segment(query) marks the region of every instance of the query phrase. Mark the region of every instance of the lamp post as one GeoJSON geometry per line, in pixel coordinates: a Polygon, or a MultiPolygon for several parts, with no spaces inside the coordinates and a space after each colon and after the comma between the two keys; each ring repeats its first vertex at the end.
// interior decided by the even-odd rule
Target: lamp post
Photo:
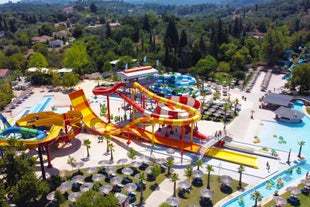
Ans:
{"type": "Polygon", "coordinates": [[[291,148],[288,154],[287,164],[290,165],[290,161],[291,151],[292,150],[291,148]]]}

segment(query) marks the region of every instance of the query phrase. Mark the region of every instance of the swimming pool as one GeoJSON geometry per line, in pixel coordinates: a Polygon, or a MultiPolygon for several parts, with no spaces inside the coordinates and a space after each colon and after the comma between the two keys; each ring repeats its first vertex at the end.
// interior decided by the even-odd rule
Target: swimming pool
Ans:
{"type": "Polygon", "coordinates": [[[40,103],[36,104],[36,106],[32,109],[31,113],[36,113],[41,112],[45,110],[49,110],[48,106],[50,106],[50,102],[53,100],[53,96],[43,96],[42,101],[40,103]]]}
{"type": "MultiPolygon", "coordinates": [[[[310,127],[310,117],[305,116],[300,124],[291,124],[273,121],[263,121],[263,126],[260,131],[258,135],[260,139],[260,145],[270,148],[275,149],[289,151],[291,148],[293,153],[298,153],[299,149],[298,142],[305,141],[309,135],[310,127]]],[[[271,195],[276,191],[286,187],[295,181],[304,177],[307,171],[310,171],[310,164],[305,160],[293,168],[291,175],[286,172],[282,172],[276,175],[272,178],[254,187],[237,197],[229,201],[222,206],[225,207],[236,207],[251,206],[255,203],[251,198],[251,194],[256,190],[260,192],[264,199],[271,195]],[[283,186],[281,188],[277,188],[276,184],[278,178],[281,178],[283,182],[283,186]],[[301,167],[301,172],[299,175],[296,171],[297,167],[301,167]],[[267,182],[273,183],[272,187],[266,187],[267,182]],[[239,198],[242,198],[244,202],[242,203],[239,202],[239,198]]],[[[301,101],[297,101],[293,104],[292,109],[298,110],[302,112],[303,103],[301,101]]],[[[305,146],[303,146],[302,154],[309,158],[310,156],[310,150],[306,147],[310,145],[307,141],[305,146]]]]}

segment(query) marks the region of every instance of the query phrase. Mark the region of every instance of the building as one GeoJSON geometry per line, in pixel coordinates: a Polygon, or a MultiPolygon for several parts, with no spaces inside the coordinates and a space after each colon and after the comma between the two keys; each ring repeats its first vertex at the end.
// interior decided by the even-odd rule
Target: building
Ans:
{"type": "Polygon", "coordinates": [[[301,112],[300,111],[291,109],[281,106],[274,112],[276,115],[276,120],[289,123],[299,123],[301,122],[303,117],[304,117],[304,114],[301,112]]]}
{"type": "Polygon", "coordinates": [[[269,106],[276,107],[282,106],[285,107],[290,107],[291,103],[293,99],[293,97],[288,95],[272,93],[267,93],[263,100],[263,101],[266,106],[271,105],[269,106]]]}
{"type": "Polygon", "coordinates": [[[42,35],[44,36],[34,37],[32,38],[32,42],[33,44],[38,43],[46,43],[54,38],[51,37],[46,35],[42,35]]]}
{"type": "Polygon", "coordinates": [[[52,41],[49,42],[48,46],[52,48],[61,47],[64,45],[64,41],[63,41],[59,39],[52,41]]]}
{"type": "Polygon", "coordinates": [[[70,32],[66,30],[59,30],[61,31],[53,32],[53,37],[57,38],[61,38],[60,39],[64,37],[66,37],[70,35],[70,32]]]}
{"type": "Polygon", "coordinates": [[[10,76],[10,70],[8,69],[0,69],[0,79],[4,79],[10,76]]]}

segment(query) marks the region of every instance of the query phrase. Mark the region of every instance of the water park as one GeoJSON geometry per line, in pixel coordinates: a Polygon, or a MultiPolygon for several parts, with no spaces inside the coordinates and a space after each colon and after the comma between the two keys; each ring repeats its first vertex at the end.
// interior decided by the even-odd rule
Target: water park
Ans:
{"type": "MultiPolygon", "coordinates": [[[[64,149],[55,149],[55,145],[70,144],[75,143],[77,139],[85,140],[89,136],[93,142],[97,142],[97,136],[111,136],[114,143],[119,146],[115,147],[115,160],[122,160],[131,145],[140,154],[139,158],[147,159],[166,167],[166,158],[175,160],[173,165],[180,167],[181,175],[187,165],[195,164],[198,160],[202,160],[204,165],[212,165],[218,172],[218,176],[230,175],[237,180],[240,174],[236,169],[240,166],[245,167],[244,182],[252,184],[250,188],[245,188],[244,192],[238,190],[217,203],[212,203],[216,206],[248,206],[253,204],[252,194],[258,191],[264,199],[272,196],[275,191],[283,192],[289,186],[301,180],[310,169],[306,159],[309,155],[304,149],[302,157],[295,156],[301,146],[297,143],[305,140],[306,127],[310,127],[309,116],[301,117],[302,122],[295,124],[278,122],[273,120],[274,113],[260,107],[261,103],[252,103],[259,96],[241,92],[236,88],[229,93],[236,93],[235,98],[241,100],[227,106],[227,101],[215,100],[210,96],[208,101],[203,97],[194,77],[177,73],[158,74],[157,70],[147,65],[118,72],[119,80],[110,87],[98,86],[95,82],[91,88],[79,86],[73,91],[57,102],[57,95],[42,95],[36,105],[24,108],[13,118],[0,114],[3,130],[0,131],[0,145],[5,148],[8,139],[13,137],[24,143],[27,148],[37,151],[40,161],[40,168],[44,179],[48,171],[61,163],[61,167],[69,166],[60,157],[53,155],[64,149]],[[241,141],[241,134],[248,139],[252,139],[247,142],[241,141]],[[271,164],[270,168],[266,171],[265,166],[266,161],[271,164]],[[262,181],[257,185],[253,185],[257,180],[262,181]],[[253,117],[253,107],[256,115],[257,119],[253,117]],[[289,129],[295,132],[284,131],[289,129]],[[248,100],[244,99],[245,93],[248,100]],[[44,166],[47,161],[47,167],[44,166]]],[[[91,157],[86,161],[84,154],[78,149],[71,151],[81,164],[78,168],[100,166],[104,163],[106,169],[122,162],[113,163],[109,158],[98,164],[107,155],[103,156],[97,143],[90,148],[93,152],[91,157]]],[[[164,193],[163,198],[171,198],[169,193],[160,191],[153,192],[145,202],[146,207],[164,193]]],[[[212,199],[212,192],[200,192],[200,206],[208,206],[212,199]]],[[[195,186],[201,177],[209,171],[202,169],[196,171],[191,185],[195,186]]],[[[303,105],[300,101],[293,105],[292,109],[302,112],[303,105]]],[[[170,206],[185,206],[180,201],[183,194],[178,193],[176,204],[170,206]]],[[[258,83],[253,85],[252,91],[263,94],[258,83]]],[[[161,189],[171,185],[168,181],[162,181],[161,189]]],[[[222,181],[226,187],[220,189],[224,192],[229,183],[222,181]]],[[[203,190],[204,180],[201,186],[196,189],[203,190]]],[[[257,81],[262,80],[264,76],[259,76],[257,81]]],[[[190,188],[181,186],[180,190],[190,188]]],[[[115,174],[107,172],[105,176],[115,174]]]]}

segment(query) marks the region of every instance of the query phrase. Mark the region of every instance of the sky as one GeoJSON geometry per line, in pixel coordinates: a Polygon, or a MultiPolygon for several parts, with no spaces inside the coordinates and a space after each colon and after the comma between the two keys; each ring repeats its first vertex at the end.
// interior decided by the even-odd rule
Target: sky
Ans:
{"type": "MultiPolygon", "coordinates": [[[[8,0],[0,0],[0,4],[8,3],[10,1],[8,0]]],[[[19,1],[20,0],[11,0],[11,2],[15,3],[19,1]]]]}

